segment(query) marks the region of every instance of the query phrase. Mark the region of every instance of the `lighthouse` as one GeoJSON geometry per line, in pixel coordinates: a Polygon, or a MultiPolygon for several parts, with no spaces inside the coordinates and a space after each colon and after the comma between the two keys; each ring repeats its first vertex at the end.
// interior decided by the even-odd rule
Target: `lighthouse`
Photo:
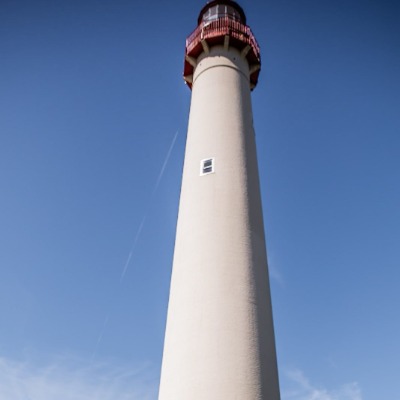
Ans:
{"type": "Polygon", "coordinates": [[[251,100],[251,91],[256,87],[261,66],[260,50],[253,33],[247,25],[245,13],[236,2],[228,0],[215,0],[206,4],[200,12],[196,29],[187,39],[184,63],[184,79],[192,93],[173,264],[159,394],[159,400],[280,400],[270,290],[251,100]]]}

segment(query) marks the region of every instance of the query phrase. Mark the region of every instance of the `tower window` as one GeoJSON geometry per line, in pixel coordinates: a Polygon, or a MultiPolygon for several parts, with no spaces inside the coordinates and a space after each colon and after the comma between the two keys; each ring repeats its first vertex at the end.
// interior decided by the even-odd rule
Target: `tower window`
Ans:
{"type": "Polygon", "coordinates": [[[214,162],[214,158],[209,158],[207,159],[201,160],[200,173],[200,175],[204,175],[209,174],[214,172],[214,167],[215,163],[214,162]]]}

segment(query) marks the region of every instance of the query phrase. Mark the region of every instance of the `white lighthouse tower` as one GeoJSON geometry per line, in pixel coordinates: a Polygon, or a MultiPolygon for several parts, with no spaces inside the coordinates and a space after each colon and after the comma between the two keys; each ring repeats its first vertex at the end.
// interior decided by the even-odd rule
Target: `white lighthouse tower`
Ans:
{"type": "Polygon", "coordinates": [[[159,400],[280,400],[273,324],[255,141],[250,93],[257,83],[261,63],[259,48],[246,20],[243,10],[237,3],[229,0],[216,0],[208,3],[200,12],[197,29],[187,38],[184,71],[184,79],[192,91],[192,95],[172,275],[159,396],[159,400]]]}

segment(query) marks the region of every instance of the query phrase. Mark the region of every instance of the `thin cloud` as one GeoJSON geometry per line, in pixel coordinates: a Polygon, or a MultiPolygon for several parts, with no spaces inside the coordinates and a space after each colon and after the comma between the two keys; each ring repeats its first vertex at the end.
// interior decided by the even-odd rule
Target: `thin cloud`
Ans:
{"type": "Polygon", "coordinates": [[[287,377],[288,377],[292,384],[292,388],[283,390],[282,396],[282,400],[363,400],[361,390],[358,383],[356,382],[347,383],[342,385],[338,388],[333,389],[329,389],[321,387],[318,387],[311,383],[301,370],[295,369],[284,372],[287,377]]]}
{"type": "Polygon", "coordinates": [[[32,363],[15,361],[0,357],[0,399],[13,400],[86,400],[152,400],[156,399],[158,386],[154,378],[154,373],[149,365],[135,369],[101,363],[94,364],[68,358],[59,359],[46,365],[39,366],[32,363]]]}

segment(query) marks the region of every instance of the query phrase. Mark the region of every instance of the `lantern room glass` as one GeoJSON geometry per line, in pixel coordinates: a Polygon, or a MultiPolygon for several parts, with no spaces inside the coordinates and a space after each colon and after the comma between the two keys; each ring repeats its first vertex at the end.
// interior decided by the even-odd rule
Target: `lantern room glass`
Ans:
{"type": "Polygon", "coordinates": [[[202,18],[203,23],[209,23],[216,20],[220,18],[224,18],[226,17],[233,20],[241,22],[241,17],[239,12],[233,7],[228,5],[220,4],[209,8],[203,15],[202,18]]]}

